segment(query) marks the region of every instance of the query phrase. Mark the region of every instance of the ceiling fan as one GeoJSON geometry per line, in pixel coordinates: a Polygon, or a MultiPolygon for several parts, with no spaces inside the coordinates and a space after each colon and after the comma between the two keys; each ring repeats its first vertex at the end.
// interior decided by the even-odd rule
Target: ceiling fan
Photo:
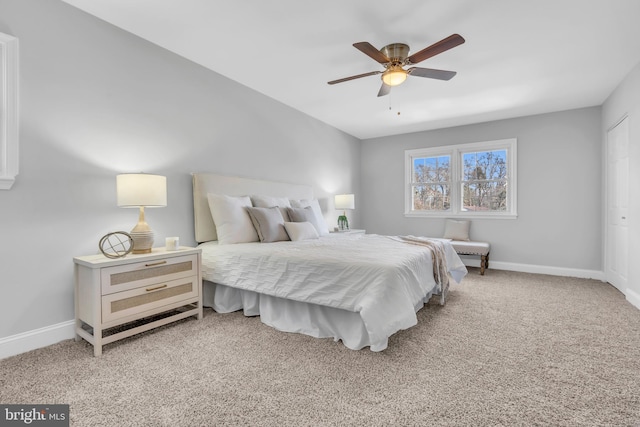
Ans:
{"type": "Polygon", "coordinates": [[[454,34],[424,49],[409,56],[409,46],[402,43],[392,43],[379,50],[367,42],[354,43],[353,46],[384,66],[385,71],[374,71],[327,82],[331,85],[373,75],[382,74],[381,78],[383,82],[377,97],[388,95],[392,87],[403,83],[409,75],[444,80],[449,80],[455,76],[457,72],[426,68],[412,67],[404,70],[404,66],[416,64],[455,47],[465,42],[464,38],[458,34],[454,34]]]}

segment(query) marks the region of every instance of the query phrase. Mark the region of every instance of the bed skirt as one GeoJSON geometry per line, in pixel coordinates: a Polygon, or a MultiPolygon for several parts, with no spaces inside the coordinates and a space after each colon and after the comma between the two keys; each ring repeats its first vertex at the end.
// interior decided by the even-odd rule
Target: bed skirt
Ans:
{"type": "MultiPolygon", "coordinates": [[[[228,313],[243,310],[244,316],[260,316],[262,323],[284,332],[300,333],[317,338],[333,338],[336,342],[340,340],[348,349],[359,350],[369,346],[371,351],[381,351],[387,348],[388,342],[388,337],[372,343],[360,314],[341,309],[290,300],[216,284],[204,280],[203,285],[203,306],[212,308],[219,313],[228,313]]],[[[433,294],[429,293],[423,300],[416,304],[415,311],[420,310],[433,294]]]]}

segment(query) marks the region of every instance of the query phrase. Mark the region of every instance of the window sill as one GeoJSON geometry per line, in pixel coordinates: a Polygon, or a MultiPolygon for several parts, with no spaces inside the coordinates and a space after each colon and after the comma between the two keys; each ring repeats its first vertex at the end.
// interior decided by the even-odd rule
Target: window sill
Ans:
{"type": "Polygon", "coordinates": [[[448,218],[471,219],[495,219],[510,220],[517,219],[518,215],[509,213],[510,214],[484,214],[460,213],[455,214],[451,212],[425,213],[410,212],[408,213],[404,213],[404,216],[410,218],[448,218]]]}

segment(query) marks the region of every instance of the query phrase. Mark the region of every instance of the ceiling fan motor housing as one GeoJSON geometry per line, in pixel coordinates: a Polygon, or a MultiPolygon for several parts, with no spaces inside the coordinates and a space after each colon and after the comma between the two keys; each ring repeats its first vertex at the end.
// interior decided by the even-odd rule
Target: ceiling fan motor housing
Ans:
{"type": "Polygon", "coordinates": [[[384,65],[386,69],[382,75],[381,78],[384,83],[389,86],[396,86],[404,82],[407,77],[407,71],[402,68],[405,63],[409,53],[409,46],[401,43],[395,43],[385,46],[379,51],[390,60],[390,63],[384,65]]]}
{"type": "Polygon", "coordinates": [[[379,50],[386,56],[386,57],[390,59],[392,63],[398,63],[402,64],[407,58],[409,54],[409,46],[405,44],[401,43],[394,43],[386,46],[379,50]]]}

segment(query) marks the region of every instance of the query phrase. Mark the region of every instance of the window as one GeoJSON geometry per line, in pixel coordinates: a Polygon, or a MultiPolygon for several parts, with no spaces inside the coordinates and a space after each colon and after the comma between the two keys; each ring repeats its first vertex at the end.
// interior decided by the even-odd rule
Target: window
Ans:
{"type": "Polygon", "coordinates": [[[412,159],[413,167],[412,175],[413,177],[412,191],[413,201],[413,209],[427,211],[444,211],[450,209],[451,187],[451,174],[450,170],[451,156],[447,155],[436,155],[432,157],[416,157],[412,159]]]}
{"type": "Polygon", "coordinates": [[[516,203],[516,139],[502,140],[405,151],[405,216],[417,216],[448,217],[453,216],[499,218],[515,218],[517,214],[516,203]]]}

